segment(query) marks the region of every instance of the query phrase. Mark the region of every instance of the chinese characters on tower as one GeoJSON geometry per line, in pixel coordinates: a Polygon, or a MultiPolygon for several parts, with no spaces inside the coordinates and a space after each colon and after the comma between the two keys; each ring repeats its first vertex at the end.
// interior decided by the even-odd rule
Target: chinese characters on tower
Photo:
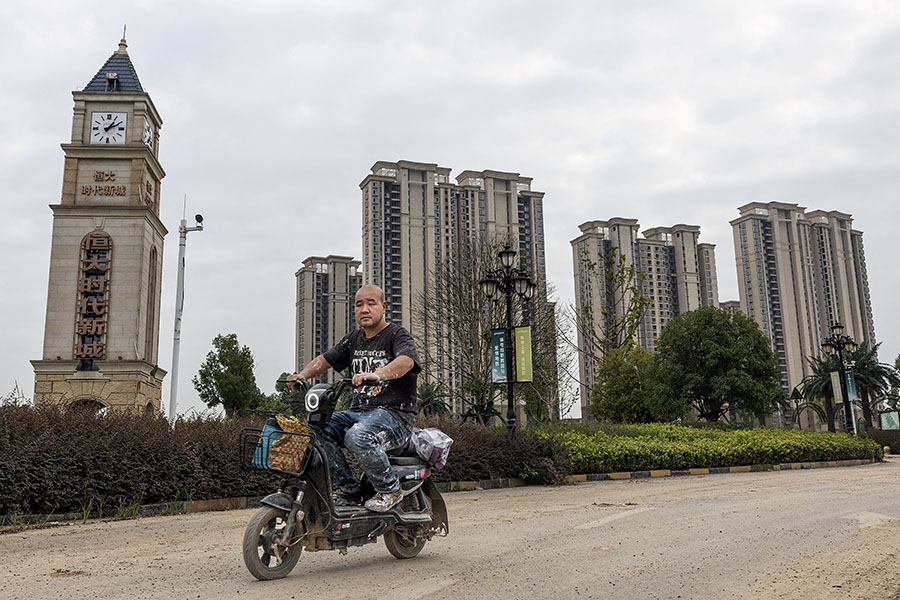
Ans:
{"type": "Polygon", "coordinates": [[[78,283],[78,298],[75,334],[75,358],[86,359],[102,359],[105,355],[105,339],[109,301],[109,289],[112,243],[110,236],[104,232],[96,231],[85,236],[82,242],[80,268],[78,283]]]}
{"type": "Polygon", "coordinates": [[[126,186],[116,184],[116,173],[111,171],[94,171],[94,178],[95,184],[91,185],[81,185],[81,194],[84,196],[127,196],[127,191],[126,186]]]}

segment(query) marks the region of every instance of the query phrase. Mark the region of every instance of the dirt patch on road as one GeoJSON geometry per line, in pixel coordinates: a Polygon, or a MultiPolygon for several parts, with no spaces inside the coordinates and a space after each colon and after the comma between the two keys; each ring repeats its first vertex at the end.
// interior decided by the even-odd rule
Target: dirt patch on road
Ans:
{"type": "Polygon", "coordinates": [[[900,599],[900,579],[897,572],[897,559],[900,546],[900,520],[876,524],[866,524],[862,518],[860,534],[849,545],[814,555],[801,556],[769,581],[761,581],[753,587],[751,597],[783,600],[788,599],[895,600],[900,599]]]}

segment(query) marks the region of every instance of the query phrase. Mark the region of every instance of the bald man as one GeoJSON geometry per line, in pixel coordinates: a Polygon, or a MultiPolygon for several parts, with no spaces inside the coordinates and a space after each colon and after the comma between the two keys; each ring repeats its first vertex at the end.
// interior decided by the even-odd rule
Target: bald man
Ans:
{"type": "Polygon", "coordinates": [[[341,371],[350,366],[354,390],[349,410],[334,413],[324,431],[323,442],[332,464],[332,479],[339,503],[354,504],[360,500],[360,486],[346,462],[340,447],[346,447],[355,455],[377,493],[365,502],[366,509],[384,513],[401,501],[402,497],[398,476],[389,463],[386,452],[403,446],[409,438],[417,411],[416,398],[417,374],[421,371],[413,339],[403,327],[385,322],[385,293],[376,285],[365,285],[355,295],[355,315],[360,328],[347,335],[332,349],[317,357],[289,379],[293,381],[315,378],[331,368],[341,371]]]}

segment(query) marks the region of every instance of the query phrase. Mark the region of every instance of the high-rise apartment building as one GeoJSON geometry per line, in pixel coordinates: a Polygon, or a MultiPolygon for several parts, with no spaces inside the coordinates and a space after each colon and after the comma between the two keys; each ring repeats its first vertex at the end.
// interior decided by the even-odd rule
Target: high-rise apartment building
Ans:
{"type": "Polygon", "coordinates": [[[796,204],[770,202],[747,204],[739,208],[740,216],[732,222],[741,310],[756,321],[770,339],[782,372],[782,385],[787,395],[810,372],[807,358],[821,355],[821,345],[833,323],[841,323],[846,328],[844,332],[860,343],[876,344],[862,237],[862,232],[852,229],[852,215],[835,211],[809,211],[796,204]]]}
{"type": "MultiPolygon", "coordinates": [[[[361,183],[363,217],[362,224],[364,280],[380,286],[384,289],[388,305],[387,321],[402,324],[418,339],[442,339],[441,324],[424,323],[416,307],[422,292],[433,280],[436,264],[454,257],[466,241],[509,241],[518,254],[520,266],[532,273],[541,290],[545,290],[546,274],[542,200],[545,193],[531,190],[532,179],[516,173],[493,171],[462,171],[451,181],[451,169],[434,164],[407,161],[391,162],[378,161],[361,183]]],[[[446,370],[425,365],[429,375],[450,388],[458,383],[454,375],[446,370]]],[[[442,352],[453,351],[438,344],[433,353],[440,362],[442,352]]]]}
{"type": "MultiPolygon", "coordinates": [[[[354,309],[355,292],[362,286],[362,275],[359,269],[361,263],[348,256],[330,255],[326,257],[313,256],[304,259],[302,268],[296,272],[296,329],[295,333],[296,361],[296,371],[300,371],[308,362],[337,344],[345,335],[357,327],[354,309]]],[[[340,376],[330,369],[320,380],[333,381],[340,376]]]]}
{"type": "Polygon", "coordinates": [[[718,306],[718,293],[714,244],[698,243],[700,231],[698,226],[680,224],[669,227],[657,227],[643,231],[644,238],[639,237],[639,225],[637,219],[613,218],[606,221],[590,221],[580,225],[581,235],[572,241],[576,306],[579,315],[585,314],[585,309],[590,308],[591,320],[578,327],[579,365],[582,413],[586,416],[591,390],[595,381],[597,353],[585,347],[592,342],[584,336],[585,328],[602,332],[604,328],[602,306],[609,314],[624,315],[630,301],[627,290],[607,288],[606,257],[614,257],[616,266],[621,255],[625,269],[634,267],[635,285],[640,283],[642,292],[652,303],[638,327],[636,343],[650,351],[655,351],[658,338],[664,326],[677,315],[704,306],[718,306]]]}

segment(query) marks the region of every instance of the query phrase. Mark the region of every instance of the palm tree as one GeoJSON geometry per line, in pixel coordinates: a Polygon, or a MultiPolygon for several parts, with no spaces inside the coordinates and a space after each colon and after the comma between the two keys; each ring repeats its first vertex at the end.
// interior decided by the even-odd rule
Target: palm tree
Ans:
{"type": "Polygon", "coordinates": [[[834,418],[834,411],[832,403],[833,392],[830,373],[838,369],[838,358],[833,355],[827,355],[823,358],[812,357],[807,360],[813,373],[804,378],[799,385],[800,394],[806,401],[811,403],[820,398],[824,399],[827,424],[829,432],[835,433],[834,418]]]}
{"type": "MultiPolygon", "coordinates": [[[[867,344],[861,344],[857,349],[845,355],[855,377],[865,420],[868,426],[872,426],[872,409],[887,393],[892,386],[900,386],[900,374],[893,366],[878,361],[877,352],[880,344],[870,348],[867,344]]],[[[824,398],[829,431],[834,432],[833,416],[834,412],[831,401],[833,394],[831,379],[831,373],[840,369],[837,355],[828,355],[823,358],[813,357],[807,360],[813,372],[800,383],[800,394],[808,401],[818,398],[824,398]]]]}
{"type": "Polygon", "coordinates": [[[444,400],[439,385],[426,381],[421,384],[418,389],[418,409],[424,416],[444,416],[450,413],[450,408],[444,400]]]}
{"type": "Polygon", "coordinates": [[[879,362],[877,355],[880,343],[871,348],[866,344],[861,344],[856,350],[848,354],[847,358],[853,370],[862,404],[864,417],[868,425],[872,426],[872,410],[888,392],[893,387],[900,385],[900,375],[894,367],[886,363],[879,362]]]}

